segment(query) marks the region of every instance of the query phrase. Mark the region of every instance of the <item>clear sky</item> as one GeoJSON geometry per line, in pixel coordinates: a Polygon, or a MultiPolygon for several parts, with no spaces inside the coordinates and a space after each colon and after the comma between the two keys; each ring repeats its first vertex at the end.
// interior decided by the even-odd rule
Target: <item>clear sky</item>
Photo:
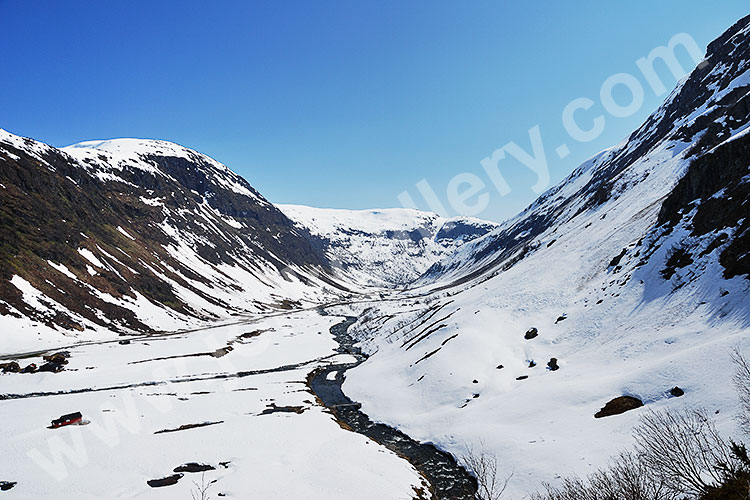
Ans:
{"type": "MultiPolygon", "coordinates": [[[[271,201],[341,208],[399,207],[398,195],[407,190],[420,208],[429,208],[415,186],[425,178],[451,216],[454,212],[445,191],[456,174],[471,173],[485,183],[490,205],[477,216],[499,220],[514,214],[533,200],[536,175],[510,155],[498,165],[511,191],[501,197],[479,162],[512,140],[531,153],[529,129],[539,124],[552,182],[556,183],[590,155],[623,139],[661,102],[638,71],[635,61],[682,32],[690,34],[703,51],[709,42],[750,10],[747,0],[705,1],[672,0],[617,2],[390,1],[174,1],[111,2],[0,0],[0,128],[59,146],[96,138],[137,137],[171,140],[210,155],[242,175],[271,201]],[[644,104],[633,115],[619,119],[604,112],[599,96],[603,82],[616,73],[632,73],[644,87],[644,104]],[[578,115],[583,128],[589,127],[594,116],[604,114],[607,126],[598,138],[584,143],[569,138],[561,123],[562,108],[577,97],[590,97],[596,104],[578,115]],[[564,142],[571,153],[561,160],[554,150],[564,142]]],[[[612,93],[616,102],[627,103],[629,96],[622,85],[612,93]]],[[[660,74],[670,90],[676,82],[664,66],[660,74]]]]}

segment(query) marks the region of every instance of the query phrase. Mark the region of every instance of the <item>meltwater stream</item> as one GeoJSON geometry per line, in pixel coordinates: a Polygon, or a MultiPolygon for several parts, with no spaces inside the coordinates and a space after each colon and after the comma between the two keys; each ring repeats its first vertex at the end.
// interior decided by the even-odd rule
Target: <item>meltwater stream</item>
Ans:
{"type": "Polygon", "coordinates": [[[348,327],[356,321],[356,317],[347,317],[344,321],[333,326],[330,330],[339,344],[338,352],[353,355],[358,361],[350,363],[335,364],[320,368],[311,373],[308,379],[308,385],[324,406],[331,410],[337,419],[355,432],[363,434],[407,459],[430,483],[433,499],[446,500],[474,499],[477,489],[476,479],[459,465],[452,455],[437,448],[431,444],[420,443],[398,430],[384,424],[372,422],[369,417],[360,410],[360,405],[349,399],[343,392],[344,372],[360,364],[368,358],[360,349],[354,346],[354,341],[347,333],[348,327]],[[336,376],[329,377],[334,371],[336,376]]]}

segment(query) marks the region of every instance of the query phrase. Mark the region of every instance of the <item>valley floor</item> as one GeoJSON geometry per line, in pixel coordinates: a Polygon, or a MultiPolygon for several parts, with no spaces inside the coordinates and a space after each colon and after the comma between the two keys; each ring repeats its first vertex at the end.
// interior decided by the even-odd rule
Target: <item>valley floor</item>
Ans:
{"type": "MultiPolygon", "coordinates": [[[[307,389],[307,375],[320,366],[353,361],[352,356],[335,352],[338,346],[328,329],[343,318],[321,315],[315,311],[304,311],[184,334],[135,338],[127,345],[110,342],[69,347],[69,362],[61,373],[0,374],[3,425],[0,433],[3,460],[0,481],[18,482],[12,490],[13,498],[56,499],[142,498],[189,499],[202,474],[185,472],[175,485],[151,488],[146,481],[173,476],[178,466],[195,461],[215,468],[204,473],[212,497],[275,499],[410,499],[425,480],[406,460],[366,437],[343,429],[307,389]],[[88,424],[49,429],[51,419],[79,410],[88,424]]],[[[20,360],[22,366],[28,362],[42,363],[41,356],[20,360]]]]}

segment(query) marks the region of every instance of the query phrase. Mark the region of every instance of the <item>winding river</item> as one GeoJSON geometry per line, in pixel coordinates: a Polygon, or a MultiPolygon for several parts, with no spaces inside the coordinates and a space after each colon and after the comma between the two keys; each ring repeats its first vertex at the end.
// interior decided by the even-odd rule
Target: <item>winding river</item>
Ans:
{"type": "Polygon", "coordinates": [[[364,413],[360,409],[360,405],[347,397],[342,390],[346,370],[356,367],[367,359],[347,332],[349,326],[356,321],[357,317],[348,317],[343,321],[333,326],[330,330],[339,345],[338,353],[354,355],[356,362],[335,364],[316,369],[308,376],[308,385],[324,406],[332,411],[337,420],[354,431],[370,438],[408,460],[430,483],[432,499],[449,500],[474,499],[477,491],[476,479],[459,465],[453,455],[439,449],[433,445],[417,441],[396,429],[381,423],[375,423],[364,413]]]}

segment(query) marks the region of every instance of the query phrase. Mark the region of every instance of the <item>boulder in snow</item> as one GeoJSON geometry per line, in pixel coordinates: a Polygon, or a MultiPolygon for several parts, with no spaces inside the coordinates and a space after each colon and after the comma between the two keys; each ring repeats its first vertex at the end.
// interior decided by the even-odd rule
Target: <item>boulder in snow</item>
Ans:
{"type": "Polygon", "coordinates": [[[643,402],[638,398],[631,396],[619,396],[606,403],[604,407],[599,410],[594,416],[596,418],[601,418],[614,415],[617,415],[643,406],[643,402]]]}

